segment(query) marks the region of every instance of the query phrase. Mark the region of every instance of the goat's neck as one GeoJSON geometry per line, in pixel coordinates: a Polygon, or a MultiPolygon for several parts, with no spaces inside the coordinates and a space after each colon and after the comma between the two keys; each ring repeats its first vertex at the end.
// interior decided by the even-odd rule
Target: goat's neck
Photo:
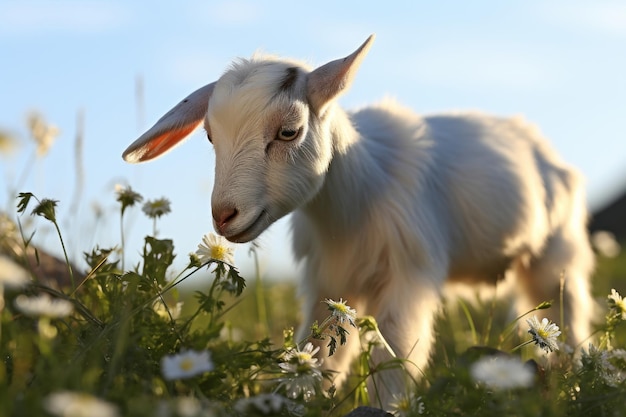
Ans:
{"type": "Polygon", "coordinates": [[[380,160],[375,156],[371,147],[371,141],[361,135],[353,125],[349,117],[343,110],[336,108],[333,112],[333,118],[330,122],[330,133],[333,144],[333,156],[323,185],[315,198],[304,207],[304,212],[318,229],[324,230],[332,235],[338,234],[342,236],[347,236],[359,226],[367,214],[373,198],[385,181],[384,168],[380,160]]]}

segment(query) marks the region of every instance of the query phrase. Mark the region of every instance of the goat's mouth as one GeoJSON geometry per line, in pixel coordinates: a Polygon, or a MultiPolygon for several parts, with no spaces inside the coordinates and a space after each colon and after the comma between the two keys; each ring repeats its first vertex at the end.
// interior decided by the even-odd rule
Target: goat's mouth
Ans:
{"type": "Polygon", "coordinates": [[[257,237],[266,229],[270,222],[269,221],[267,212],[263,209],[258,216],[243,230],[239,232],[232,234],[224,234],[224,237],[229,241],[235,243],[245,243],[251,241],[257,237]]]}

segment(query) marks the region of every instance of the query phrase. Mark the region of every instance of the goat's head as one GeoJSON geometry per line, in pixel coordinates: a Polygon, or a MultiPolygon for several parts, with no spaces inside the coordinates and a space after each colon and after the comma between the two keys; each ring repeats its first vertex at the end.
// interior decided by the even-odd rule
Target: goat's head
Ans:
{"type": "Polygon", "coordinates": [[[309,201],[320,189],[332,157],[332,145],[329,130],[333,101],[350,86],[359,65],[373,41],[373,34],[353,53],[345,58],[330,62],[312,71],[301,64],[273,58],[261,57],[238,61],[216,82],[207,85],[194,92],[168,112],[150,129],[126,149],[123,156],[126,161],[135,163],[153,159],[165,153],[183,140],[203,122],[209,139],[214,145],[216,160],[215,180],[212,198],[212,209],[214,228],[232,242],[245,242],[254,239],[274,221],[309,201]]]}

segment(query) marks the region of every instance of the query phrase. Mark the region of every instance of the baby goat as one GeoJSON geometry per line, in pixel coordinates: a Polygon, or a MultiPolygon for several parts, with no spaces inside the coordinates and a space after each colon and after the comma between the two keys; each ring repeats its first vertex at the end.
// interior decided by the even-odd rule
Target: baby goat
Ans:
{"type": "MultiPolygon", "coordinates": [[[[250,242],[276,220],[292,212],[294,255],[305,264],[303,324],[307,325],[328,315],[323,300],[345,298],[360,314],[374,315],[385,338],[399,358],[408,358],[410,372],[417,375],[427,363],[433,343],[433,320],[446,282],[491,283],[508,274],[517,279],[520,312],[549,299],[558,303],[544,314],[558,322],[560,277],[564,274],[564,328],[571,343],[577,344],[590,334],[591,299],[587,283],[594,264],[586,230],[586,206],[581,176],[558,157],[538,131],[523,121],[476,114],[457,114],[423,117],[391,101],[346,114],[337,104],[337,97],[349,88],[373,40],[373,35],[351,55],[314,69],[293,61],[264,56],[238,60],[215,82],[198,89],[166,114],[124,152],[124,160],[137,163],[160,156],[185,138],[202,123],[217,154],[212,206],[214,228],[232,242],[250,242]]],[[[358,337],[353,337],[324,363],[343,374],[358,351],[358,337]]],[[[378,393],[384,404],[404,386],[401,372],[381,373],[378,393]]],[[[388,359],[381,350],[376,361],[388,359]]]]}

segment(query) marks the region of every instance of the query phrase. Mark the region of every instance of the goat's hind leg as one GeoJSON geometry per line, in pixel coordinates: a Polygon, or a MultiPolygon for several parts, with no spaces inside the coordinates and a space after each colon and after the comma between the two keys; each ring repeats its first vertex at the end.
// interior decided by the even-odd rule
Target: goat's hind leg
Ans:
{"type": "Polygon", "coordinates": [[[568,234],[559,229],[547,242],[541,256],[525,262],[518,262],[515,268],[519,283],[524,295],[522,303],[518,302],[518,309],[520,314],[525,312],[545,301],[553,301],[552,308],[542,311],[541,315],[558,324],[567,337],[568,343],[573,347],[579,347],[591,334],[591,324],[594,304],[589,287],[589,278],[593,270],[594,260],[593,254],[585,234],[568,234]],[[564,284],[561,292],[561,280],[564,284]]]}

